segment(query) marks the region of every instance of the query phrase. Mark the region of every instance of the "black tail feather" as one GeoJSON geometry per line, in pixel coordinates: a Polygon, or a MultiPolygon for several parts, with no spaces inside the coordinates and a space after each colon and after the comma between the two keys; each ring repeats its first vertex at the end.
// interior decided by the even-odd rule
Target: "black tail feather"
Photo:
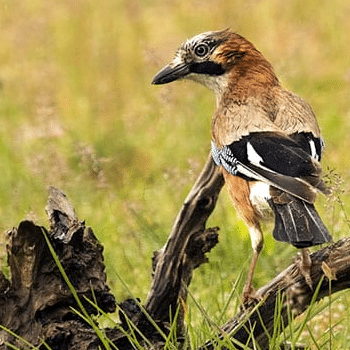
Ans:
{"type": "Polygon", "coordinates": [[[269,204],[273,210],[275,215],[275,227],[273,233],[273,235],[276,240],[288,242],[299,248],[302,248],[317,245],[332,241],[332,238],[315,209],[313,204],[308,203],[297,198],[291,198],[291,200],[286,203],[277,203],[272,199],[269,200],[269,204]]]}

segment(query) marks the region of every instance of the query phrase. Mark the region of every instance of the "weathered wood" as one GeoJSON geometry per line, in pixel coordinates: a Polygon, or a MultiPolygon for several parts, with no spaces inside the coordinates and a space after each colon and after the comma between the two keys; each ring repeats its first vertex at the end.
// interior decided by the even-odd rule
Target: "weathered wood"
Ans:
{"type": "MultiPolygon", "coordinates": [[[[298,261],[292,264],[267,284],[259,289],[257,292],[258,299],[262,300],[260,307],[256,307],[256,303],[252,303],[244,308],[234,317],[221,327],[222,335],[229,336],[233,333],[232,338],[242,344],[246,344],[253,333],[255,344],[258,344],[260,349],[269,349],[269,336],[273,335],[275,310],[278,299],[283,301],[281,312],[284,328],[288,327],[289,322],[296,316],[304,312],[308,307],[316,289],[319,288],[316,300],[317,301],[338,291],[350,288],[350,237],[329,246],[319,250],[311,255],[312,264],[311,271],[311,276],[313,283],[313,290],[310,289],[300,271],[298,261]]],[[[208,341],[201,349],[217,349],[219,348],[215,342],[208,341]]],[[[248,342],[252,347],[252,341],[248,342]]],[[[241,348],[236,345],[237,349],[241,348]]]]}
{"type": "MultiPolygon", "coordinates": [[[[218,227],[206,229],[206,221],[214,209],[220,191],[224,183],[221,173],[214,164],[211,156],[209,153],[205,166],[187,197],[176,219],[168,239],[164,247],[155,253],[153,259],[153,280],[144,308],[164,334],[168,334],[170,318],[177,312],[177,308],[186,301],[187,293],[187,287],[190,283],[193,270],[207,261],[205,254],[211,250],[218,242],[218,227]]],[[[156,348],[161,348],[164,340],[138,306],[138,302],[134,300],[129,300],[121,305],[123,312],[121,319],[123,322],[124,312],[143,334],[152,334],[152,341],[156,348]]],[[[126,336],[121,336],[118,332],[113,332],[109,335],[116,345],[128,349],[126,336]]],[[[181,309],[177,321],[177,332],[180,343],[184,333],[183,311],[181,309]]],[[[126,321],[122,326],[127,327],[126,321]]]]}
{"type": "MultiPolygon", "coordinates": [[[[54,349],[97,349],[101,342],[92,328],[72,311],[72,307],[79,309],[48,248],[44,236],[46,234],[87,312],[91,315],[97,314],[96,308],[84,300],[86,296],[106,312],[114,312],[115,301],[107,286],[102,253],[103,249],[90,228],[77,218],[73,208],[61,191],[51,187],[46,209],[50,222],[50,231],[29,221],[24,221],[9,233],[8,256],[11,280],[0,273],[0,325],[14,332],[35,346],[39,346],[43,340],[54,349]]],[[[169,322],[177,309],[187,298],[186,292],[191,280],[193,270],[208,260],[205,254],[218,243],[218,228],[205,229],[206,222],[214,208],[224,180],[209,156],[205,166],[185,201],[177,217],[168,240],[162,249],[157,252],[153,260],[153,281],[144,308],[140,301],[129,299],[120,304],[120,327],[103,330],[118,349],[135,349],[125,334],[129,329],[128,317],[155,349],[162,349],[165,340],[144,312],[151,316],[164,334],[169,333],[169,322]]],[[[218,337],[229,337],[243,344],[247,343],[252,329],[256,343],[262,349],[269,349],[267,332],[272,332],[276,299],[281,296],[284,303],[281,312],[285,328],[290,320],[287,310],[292,310],[294,316],[302,313],[310,303],[313,293],[307,285],[296,264],[292,265],[256,293],[263,301],[254,312],[254,304],[248,305],[221,327],[218,337]]],[[[311,273],[314,289],[321,280],[318,300],[334,292],[350,287],[350,237],[310,255],[313,263],[311,273]]],[[[22,350],[28,347],[2,328],[0,332],[0,350],[7,349],[6,343],[12,343],[22,350]]],[[[177,321],[179,343],[183,342],[184,324],[181,314],[177,321]]],[[[220,347],[214,341],[209,341],[200,349],[216,349],[220,347]]]]}
{"type": "MultiPolygon", "coordinates": [[[[47,246],[44,234],[48,236],[69,279],[89,314],[97,314],[97,310],[85,301],[85,297],[95,302],[104,312],[111,312],[115,310],[115,301],[107,286],[102,253],[103,249],[90,228],[85,226],[84,222],[78,220],[72,207],[63,192],[51,187],[48,205],[46,209],[51,223],[51,228],[48,232],[43,228],[29,221],[22,221],[19,226],[9,232],[8,255],[8,260],[11,273],[11,280],[6,279],[2,274],[0,285],[0,324],[32,344],[36,346],[40,345],[43,339],[54,349],[88,349],[92,344],[99,343],[96,334],[84,321],[73,312],[71,308],[79,308],[60,272],[47,246]]],[[[6,343],[14,344],[22,350],[28,347],[22,342],[3,329],[0,332],[0,349],[7,349],[6,343]]]]}
{"type": "Polygon", "coordinates": [[[182,285],[182,280],[187,284],[190,282],[193,269],[206,260],[204,255],[205,251],[201,252],[198,248],[191,248],[195,242],[194,235],[198,238],[200,235],[204,246],[209,250],[217,243],[217,235],[208,234],[205,227],[208,218],[214,209],[220,191],[224,183],[222,175],[218,168],[215,165],[210,154],[202,171],[186,199],[181,210],[176,219],[173,228],[165,245],[160,251],[158,251],[154,260],[154,273],[151,287],[145,304],[145,308],[150,315],[157,321],[169,321],[169,311],[175,312],[180,297],[185,298],[186,293],[182,285]],[[194,256],[193,252],[200,253],[200,257],[197,256],[196,259],[189,258],[189,254],[194,256]],[[193,239],[192,244],[188,244],[191,236],[193,239]],[[212,245],[205,244],[208,238],[212,245]]]}

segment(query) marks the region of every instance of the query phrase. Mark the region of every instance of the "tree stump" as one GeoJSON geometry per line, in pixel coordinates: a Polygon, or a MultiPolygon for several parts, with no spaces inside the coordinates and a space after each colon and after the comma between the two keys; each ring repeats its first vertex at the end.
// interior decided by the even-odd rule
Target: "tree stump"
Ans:
{"type": "Polygon", "coordinates": [[[2,273],[0,280],[0,323],[3,328],[0,332],[0,349],[6,349],[6,343],[12,344],[21,349],[29,348],[22,340],[7,332],[4,327],[34,345],[39,347],[43,340],[53,349],[91,349],[92,345],[98,343],[96,334],[88,324],[71,309],[79,309],[77,303],[63,277],[48,248],[45,238],[45,234],[50,241],[69,279],[88,313],[92,315],[97,314],[97,309],[87,302],[85,298],[92,300],[105,312],[113,312],[116,307],[114,296],[110,293],[106,281],[105,269],[102,252],[103,248],[94,235],[92,230],[76,217],[74,210],[63,193],[57,189],[51,187],[48,204],[46,209],[51,226],[49,231],[29,221],[22,221],[18,227],[13,229],[9,233],[9,242],[7,248],[9,265],[11,273],[11,280],[7,280],[2,273]]]}

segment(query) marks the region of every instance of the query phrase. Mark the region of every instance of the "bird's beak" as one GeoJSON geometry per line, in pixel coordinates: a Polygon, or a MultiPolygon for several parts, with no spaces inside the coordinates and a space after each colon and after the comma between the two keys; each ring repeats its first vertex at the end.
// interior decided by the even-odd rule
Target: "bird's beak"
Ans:
{"type": "Polygon", "coordinates": [[[159,71],[155,76],[152,81],[152,84],[165,84],[180,79],[184,77],[190,73],[190,66],[184,63],[174,65],[172,64],[166,66],[159,71]]]}

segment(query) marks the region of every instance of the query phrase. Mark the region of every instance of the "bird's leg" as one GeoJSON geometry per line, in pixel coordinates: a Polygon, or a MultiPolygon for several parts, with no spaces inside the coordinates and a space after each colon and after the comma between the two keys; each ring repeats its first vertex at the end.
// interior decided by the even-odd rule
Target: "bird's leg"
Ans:
{"type": "Polygon", "coordinates": [[[299,268],[301,273],[305,279],[306,283],[307,283],[311,290],[313,290],[313,288],[311,276],[310,272],[312,264],[312,259],[311,261],[309,250],[306,248],[302,248],[301,251],[301,259],[299,263],[299,268]]]}
{"type": "Polygon", "coordinates": [[[251,262],[248,274],[248,278],[243,290],[243,295],[242,300],[244,305],[251,299],[256,299],[254,290],[252,287],[252,279],[259,254],[263,246],[263,235],[259,223],[260,213],[257,212],[252,203],[250,197],[252,183],[249,183],[242,178],[229,174],[226,170],[222,169],[222,172],[224,176],[226,185],[234,206],[244,221],[248,228],[254,253],[251,262]]]}
{"type": "Polygon", "coordinates": [[[245,304],[251,299],[255,299],[255,291],[253,287],[252,286],[252,280],[256,264],[258,259],[259,253],[258,251],[254,251],[254,254],[251,261],[249,269],[248,274],[247,280],[243,289],[242,302],[244,304],[245,304]]]}
{"type": "Polygon", "coordinates": [[[252,259],[249,268],[247,280],[245,285],[243,289],[242,303],[245,304],[252,299],[256,299],[254,287],[253,289],[252,285],[252,281],[254,272],[258,258],[263,246],[263,236],[261,231],[260,226],[249,227],[250,238],[251,236],[252,246],[254,251],[252,259]]]}

